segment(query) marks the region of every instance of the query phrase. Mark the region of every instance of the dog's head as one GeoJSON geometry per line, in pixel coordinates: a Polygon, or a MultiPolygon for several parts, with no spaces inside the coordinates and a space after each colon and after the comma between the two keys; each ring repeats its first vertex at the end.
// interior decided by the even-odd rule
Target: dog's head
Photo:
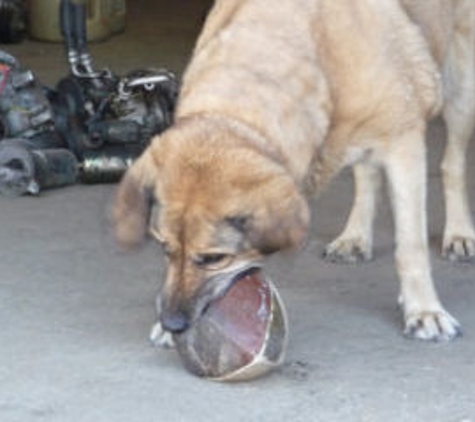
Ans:
{"type": "Polygon", "coordinates": [[[114,213],[118,240],[125,245],[139,244],[149,230],[162,245],[168,262],[167,273],[162,292],[162,325],[169,331],[182,331],[201,314],[210,302],[228,289],[236,276],[251,267],[258,266],[265,256],[282,250],[299,246],[305,238],[309,217],[308,207],[292,179],[280,165],[251,149],[235,145],[216,134],[190,134],[188,129],[179,127],[170,130],[155,140],[125,175],[118,190],[114,213]]]}

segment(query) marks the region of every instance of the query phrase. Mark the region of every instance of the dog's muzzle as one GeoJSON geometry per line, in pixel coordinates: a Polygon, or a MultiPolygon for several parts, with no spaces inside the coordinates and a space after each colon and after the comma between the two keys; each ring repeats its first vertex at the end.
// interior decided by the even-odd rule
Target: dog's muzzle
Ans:
{"type": "Polygon", "coordinates": [[[245,276],[261,269],[259,264],[253,263],[228,271],[211,276],[194,295],[191,299],[186,299],[178,300],[173,305],[167,298],[163,298],[161,305],[160,320],[163,329],[174,334],[178,334],[185,331],[205,313],[211,303],[225,295],[237,280],[241,279],[245,276]]]}

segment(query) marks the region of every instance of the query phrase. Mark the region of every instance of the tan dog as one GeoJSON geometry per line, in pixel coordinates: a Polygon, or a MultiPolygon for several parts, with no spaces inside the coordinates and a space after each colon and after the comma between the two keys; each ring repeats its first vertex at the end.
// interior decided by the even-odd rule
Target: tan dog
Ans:
{"type": "Polygon", "coordinates": [[[434,288],[429,260],[426,211],[426,129],[428,120],[442,111],[448,126],[448,144],[443,163],[447,212],[443,253],[454,258],[475,255],[475,236],[464,190],[465,150],[475,122],[475,1],[469,0],[280,0],[270,5],[268,0],[217,0],[206,22],[184,77],[174,126],[155,140],[127,174],[119,188],[115,213],[119,241],[129,244],[138,243],[151,226],[168,256],[168,270],[163,289],[161,322],[167,331],[183,331],[200,315],[212,299],[223,292],[241,270],[260,263],[266,255],[303,244],[309,223],[309,210],[303,195],[318,191],[345,165],[355,165],[357,198],[346,230],[327,250],[329,255],[351,260],[360,255],[371,256],[371,229],[379,167],[386,172],[394,209],[396,232],[396,260],[407,336],[431,340],[450,340],[460,333],[458,322],[443,309],[434,288]],[[159,211],[150,218],[150,201],[153,196],[159,202],[159,211]]]}

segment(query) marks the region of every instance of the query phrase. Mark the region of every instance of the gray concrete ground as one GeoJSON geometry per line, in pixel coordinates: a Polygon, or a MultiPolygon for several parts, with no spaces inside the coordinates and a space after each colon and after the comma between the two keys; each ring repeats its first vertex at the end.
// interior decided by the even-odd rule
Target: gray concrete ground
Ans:
{"type": "MultiPolygon", "coordinates": [[[[447,308],[463,323],[465,336],[451,344],[428,344],[407,340],[401,335],[402,322],[396,303],[398,289],[392,257],[392,223],[387,201],[383,196],[376,225],[375,260],[365,265],[335,266],[319,259],[324,247],[341,229],[351,201],[352,189],[350,174],[345,172],[314,205],[314,227],[307,248],[298,256],[273,259],[268,267],[282,294],[290,316],[290,341],[285,365],[273,374],[253,382],[228,385],[198,379],[186,373],[174,352],[152,349],[146,337],[155,317],[153,303],[163,271],[163,260],[152,243],[138,253],[123,255],[114,246],[107,217],[115,186],[76,186],[46,192],[37,198],[0,199],[0,422],[101,422],[218,421],[458,422],[475,420],[474,386],[475,382],[475,268],[468,264],[455,265],[441,260],[438,255],[443,214],[437,166],[443,144],[443,125],[437,121],[430,129],[431,160],[429,205],[434,273],[440,294],[447,308]]],[[[129,5],[130,12],[127,33],[91,47],[98,65],[108,65],[119,73],[145,66],[167,66],[179,73],[186,62],[206,4],[196,1],[136,1],[129,5]]],[[[46,83],[53,84],[66,70],[62,46],[28,41],[18,46],[5,46],[46,83]]],[[[472,153],[469,187],[473,206],[475,167],[472,153]]]]}

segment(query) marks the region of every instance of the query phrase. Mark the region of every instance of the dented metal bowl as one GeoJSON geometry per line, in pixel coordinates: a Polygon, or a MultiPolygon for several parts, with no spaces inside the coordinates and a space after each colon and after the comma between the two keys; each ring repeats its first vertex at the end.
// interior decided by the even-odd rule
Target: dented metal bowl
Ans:
{"type": "Polygon", "coordinates": [[[245,271],[233,284],[224,296],[211,303],[207,310],[195,324],[185,332],[173,336],[179,354],[186,368],[196,375],[219,381],[241,381],[253,379],[270,371],[283,362],[287,341],[288,322],[284,305],[274,284],[266,277],[260,268],[245,271]]]}

